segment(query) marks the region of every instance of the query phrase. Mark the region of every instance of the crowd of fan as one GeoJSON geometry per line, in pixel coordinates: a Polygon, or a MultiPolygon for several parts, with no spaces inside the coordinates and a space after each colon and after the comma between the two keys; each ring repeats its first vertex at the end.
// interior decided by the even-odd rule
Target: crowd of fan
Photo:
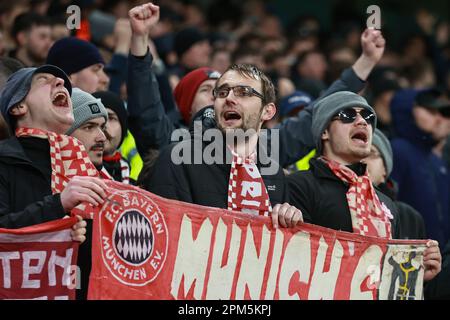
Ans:
{"type": "MultiPolygon", "coordinates": [[[[401,43],[390,43],[390,34],[400,27],[384,25],[382,31],[364,30],[365,21],[342,21],[330,32],[324,32],[317,17],[300,14],[286,26],[274,10],[263,1],[253,0],[236,5],[231,1],[214,1],[206,8],[191,1],[166,0],[157,8],[142,1],[77,1],[17,0],[0,4],[0,41],[1,139],[9,138],[19,123],[15,118],[24,112],[16,105],[25,98],[30,87],[18,98],[17,93],[27,78],[30,82],[36,71],[60,77],[71,96],[75,121],[71,126],[61,128],[59,133],[73,136],[82,141],[92,162],[100,172],[118,181],[136,184],[159,195],[194,203],[227,208],[226,198],[216,194],[218,200],[195,198],[194,190],[189,196],[166,188],[171,172],[164,171],[167,166],[166,147],[170,145],[170,134],[177,128],[190,128],[193,120],[201,120],[206,127],[216,126],[213,105],[222,94],[216,84],[224,73],[249,72],[245,67],[229,69],[230,65],[253,65],[273,83],[275,96],[270,101],[270,91],[267,87],[260,99],[277,107],[264,123],[264,128],[281,130],[280,162],[290,189],[299,191],[286,200],[301,211],[292,210],[290,224],[283,219],[290,208],[275,207],[281,226],[294,226],[298,220],[320,221],[306,204],[310,198],[301,181],[308,178],[302,172],[323,166],[315,159],[328,151],[317,141],[332,119],[353,116],[377,127],[370,156],[360,161],[367,164],[373,185],[396,204],[402,227],[394,233],[397,238],[433,239],[438,241],[443,254],[442,272],[428,284],[426,298],[449,298],[450,294],[443,284],[450,279],[450,50],[449,42],[450,23],[423,9],[418,10],[413,18],[415,26],[401,43]],[[65,11],[70,4],[80,5],[80,28],[70,29],[67,22],[71,15],[65,11]],[[340,112],[353,104],[375,113],[377,120],[370,123],[370,116],[357,109],[354,115],[340,112]],[[63,71],[62,77],[57,69],[23,69],[53,64],[63,71]],[[318,124],[320,107],[337,113],[322,115],[324,123],[318,124]],[[354,91],[366,99],[348,93],[340,95],[337,91],[354,91]],[[371,163],[380,158],[381,170],[371,163]],[[92,103],[97,103],[98,109],[91,109],[92,103]],[[89,138],[87,130],[93,130],[89,138]]],[[[0,227],[18,228],[31,222],[13,224],[6,214],[25,210],[24,207],[12,209],[6,195],[1,195],[0,227]]],[[[345,231],[344,220],[316,223],[345,231]]],[[[245,89],[233,87],[233,96],[246,97],[245,89]]],[[[70,206],[61,194],[65,214],[70,206]]],[[[56,96],[54,100],[64,106],[65,98],[56,96]]],[[[74,185],[83,187],[85,182],[75,181],[74,185]]],[[[95,196],[92,203],[101,202],[95,196]]]]}

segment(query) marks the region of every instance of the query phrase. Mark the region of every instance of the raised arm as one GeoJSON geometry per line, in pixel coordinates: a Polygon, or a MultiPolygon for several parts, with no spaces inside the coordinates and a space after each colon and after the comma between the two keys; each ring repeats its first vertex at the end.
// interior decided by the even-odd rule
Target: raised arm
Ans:
{"type": "Polygon", "coordinates": [[[170,142],[170,136],[174,128],[172,122],[165,113],[164,107],[162,103],[157,80],[152,70],[151,65],[153,59],[148,49],[149,41],[148,39],[150,30],[159,20],[159,7],[151,3],[147,3],[133,8],[129,11],[129,15],[132,31],[128,70],[127,89],[128,87],[128,103],[129,125],[130,130],[136,140],[136,144],[141,157],[145,157],[150,148],[159,149],[170,142]]]}

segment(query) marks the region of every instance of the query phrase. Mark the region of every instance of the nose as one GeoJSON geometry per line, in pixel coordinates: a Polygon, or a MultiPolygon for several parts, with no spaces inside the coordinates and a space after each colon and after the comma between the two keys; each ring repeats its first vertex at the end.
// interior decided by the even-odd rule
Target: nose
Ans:
{"type": "Polygon", "coordinates": [[[54,83],[55,87],[65,86],[64,85],[64,81],[63,79],[59,77],[55,77],[54,79],[54,83]]]}
{"type": "Polygon", "coordinates": [[[237,96],[235,95],[234,90],[232,87],[229,91],[227,96],[226,97],[226,101],[229,102],[233,103],[233,104],[237,102],[235,100],[237,96]]]}
{"type": "Polygon", "coordinates": [[[101,85],[102,89],[102,90],[106,90],[108,87],[109,82],[109,78],[107,74],[105,73],[103,69],[101,70],[100,71],[100,77],[99,75],[100,80],[99,81],[101,85]]]}
{"type": "Polygon", "coordinates": [[[356,126],[363,125],[363,126],[367,126],[369,125],[367,121],[363,118],[359,112],[358,111],[356,118],[355,122],[354,122],[356,126]]]}
{"type": "Polygon", "coordinates": [[[103,129],[99,128],[98,131],[98,133],[96,137],[96,142],[104,142],[106,141],[106,137],[105,133],[103,129]]]}

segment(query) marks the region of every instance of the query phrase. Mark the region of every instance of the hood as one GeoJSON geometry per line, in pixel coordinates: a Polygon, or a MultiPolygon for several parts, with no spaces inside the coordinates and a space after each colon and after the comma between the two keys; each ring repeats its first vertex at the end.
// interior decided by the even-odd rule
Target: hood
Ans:
{"type": "Polygon", "coordinates": [[[392,123],[397,137],[403,138],[409,141],[415,145],[418,145],[428,149],[432,148],[437,142],[433,139],[431,135],[418,128],[415,122],[412,112],[415,97],[420,91],[412,89],[407,89],[403,90],[397,91],[392,99],[390,107],[393,123],[392,123]]]}

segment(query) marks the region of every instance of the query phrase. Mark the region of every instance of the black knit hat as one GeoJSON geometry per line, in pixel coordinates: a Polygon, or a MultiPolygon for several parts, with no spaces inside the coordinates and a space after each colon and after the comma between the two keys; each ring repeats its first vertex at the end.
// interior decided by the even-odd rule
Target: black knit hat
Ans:
{"type": "Polygon", "coordinates": [[[97,47],[91,43],[74,37],[67,37],[56,41],[50,49],[47,58],[47,64],[51,64],[60,67],[68,76],[92,65],[99,63],[104,65],[105,63],[97,47]]]}
{"type": "Polygon", "coordinates": [[[206,35],[196,28],[192,27],[187,28],[182,30],[177,33],[174,38],[174,50],[179,58],[195,44],[203,41],[207,40],[206,35]]]}
{"type": "Polygon", "coordinates": [[[100,91],[92,94],[95,98],[100,99],[105,107],[110,109],[114,111],[117,115],[121,126],[122,132],[121,141],[120,139],[119,147],[123,141],[127,134],[128,128],[128,115],[124,103],[120,97],[116,94],[110,91],[100,91]]]}

